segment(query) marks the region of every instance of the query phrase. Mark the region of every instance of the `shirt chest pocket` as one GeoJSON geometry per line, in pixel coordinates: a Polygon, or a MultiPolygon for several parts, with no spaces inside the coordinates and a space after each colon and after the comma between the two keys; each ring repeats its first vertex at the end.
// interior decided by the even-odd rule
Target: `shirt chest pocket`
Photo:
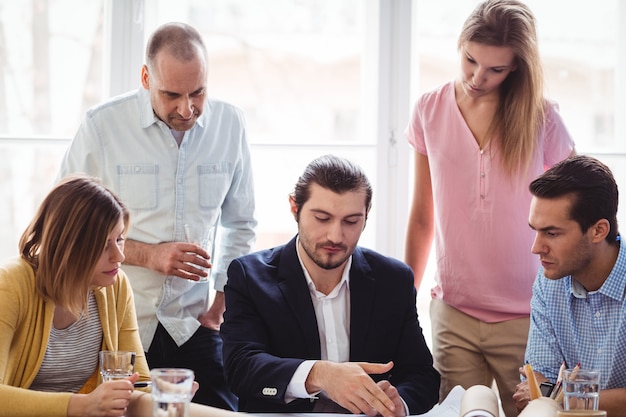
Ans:
{"type": "Polygon", "coordinates": [[[159,169],[158,165],[152,164],[126,164],[117,166],[118,186],[118,196],[129,209],[138,210],[147,210],[156,209],[158,204],[158,175],[159,169]]]}
{"type": "Polygon", "coordinates": [[[231,164],[227,162],[218,162],[214,163],[202,164],[197,166],[199,190],[199,205],[201,209],[217,209],[221,207],[232,181],[232,173],[231,164]]]}

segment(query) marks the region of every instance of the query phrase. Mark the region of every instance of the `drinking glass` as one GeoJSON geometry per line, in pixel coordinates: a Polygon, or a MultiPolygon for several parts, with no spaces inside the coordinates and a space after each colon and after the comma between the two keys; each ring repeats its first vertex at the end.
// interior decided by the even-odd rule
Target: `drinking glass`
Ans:
{"type": "Polygon", "coordinates": [[[155,368],[150,371],[152,383],[153,413],[153,417],[188,417],[189,413],[189,404],[193,396],[193,388],[194,374],[192,370],[180,368],[155,368]]]}
{"type": "MultiPolygon", "coordinates": [[[[200,222],[193,224],[184,224],[185,238],[187,242],[196,244],[201,247],[211,255],[212,251],[215,231],[214,227],[200,222]]],[[[210,277],[210,268],[201,267],[195,264],[193,265],[200,269],[208,273],[206,277],[200,276],[198,282],[208,282],[210,277]]]]}
{"type": "Polygon", "coordinates": [[[100,359],[100,372],[103,382],[122,379],[130,377],[134,373],[135,352],[125,351],[99,351],[100,359]]]}
{"type": "Polygon", "coordinates": [[[599,381],[600,375],[599,371],[579,369],[564,370],[562,384],[564,396],[564,401],[563,405],[565,410],[598,410],[599,400],[599,381]]]}

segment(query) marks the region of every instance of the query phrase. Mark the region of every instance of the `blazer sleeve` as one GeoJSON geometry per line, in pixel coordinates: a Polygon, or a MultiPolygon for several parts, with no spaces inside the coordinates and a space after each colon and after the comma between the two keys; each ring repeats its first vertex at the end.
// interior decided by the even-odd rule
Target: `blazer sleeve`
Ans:
{"type": "Polygon", "coordinates": [[[390,382],[397,388],[400,395],[406,403],[411,414],[422,414],[431,409],[438,401],[439,397],[440,375],[434,368],[431,352],[426,344],[419,322],[415,302],[415,290],[412,285],[406,292],[414,294],[404,313],[404,321],[401,332],[402,336],[391,377],[390,382]]]}
{"type": "Polygon", "coordinates": [[[394,366],[388,375],[372,375],[373,380],[389,379],[407,405],[411,414],[422,414],[429,410],[437,403],[439,396],[440,375],[433,366],[432,355],[426,343],[419,323],[416,305],[416,292],[411,269],[405,264],[397,260],[388,258],[367,250],[354,252],[351,279],[351,298],[352,302],[351,333],[351,361],[364,361],[384,363],[393,360],[394,366]],[[359,254],[364,253],[366,261],[359,254]]]}
{"type": "Polygon", "coordinates": [[[254,280],[248,275],[243,260],[239,258],[234,260],[228,268],[228,280],[224,290],[226,303],[226,310],[220,332],[223,342],[224,365],[228,384],[233,393],[239,397],[241,402],[261,400],[267,404],[285,405],[285,391],[293,375],[303,359],[292,357],[278,357],[268,352],[274,352],[277,345],[290,343],[287,328],[282,338],[270,329],[272,325],[281,326],[267,316],[277,311],[264,301],[277,300],[267,285],[258,285],[263,281],[263,271],[256,268],[254,280]]]}

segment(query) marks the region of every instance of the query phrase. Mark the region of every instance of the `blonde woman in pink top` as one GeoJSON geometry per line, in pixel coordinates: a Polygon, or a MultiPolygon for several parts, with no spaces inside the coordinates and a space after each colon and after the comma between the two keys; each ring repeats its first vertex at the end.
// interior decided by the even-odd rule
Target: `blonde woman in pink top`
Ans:
{"type": "Polygon", "coordinates": [[[511,397],[519,380],[519,368],[523,361],[529,324],[531,287],[539,266],[538,259],[530,250],[534,235],[527,223],[531,197],[527,185],[548,167],[574,153],[574,144],[554,104],[543,96],[543,78],[537,43],[534,16],[525,4],[512,0],[488,0],[478,5],[466,21],[458,42],[461,64],[458,78],[423,95],[416,104],[406,135],[415,152],[415,187],[407,232],[406,261],[415,272],[415,286],[419,288],[434,237],[437,267],[430,309],[432,325],[435,366],[442,376],[440,400],[456,385],[469,386],[480,384],[491,386],[495,379],[507,417],[518,415],[511,397]]]}

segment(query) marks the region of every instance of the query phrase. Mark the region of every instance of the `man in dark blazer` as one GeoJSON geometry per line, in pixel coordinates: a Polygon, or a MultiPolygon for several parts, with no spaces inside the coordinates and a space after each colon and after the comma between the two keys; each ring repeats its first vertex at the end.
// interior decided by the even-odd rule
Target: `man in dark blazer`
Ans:
{"type": "Polygon", "coordinates": [[[348,412],[390,417],[425,413],[438,401],[439,375],[432,365],[432,358],[418,322],[413,274],[407,264],[357,246],[371,206],[372,192],[371,185],[360,168],[344,159],[328,155],[318,158],[309,164],[290,197],[291,210],[298,224],[298,235],[285,245],[234,259],[228,270],[228,281],[225,288],[226,310],[221,330],[226,374],[229,387],[239,398],[239,410],[249,412],[348,412]]]}

